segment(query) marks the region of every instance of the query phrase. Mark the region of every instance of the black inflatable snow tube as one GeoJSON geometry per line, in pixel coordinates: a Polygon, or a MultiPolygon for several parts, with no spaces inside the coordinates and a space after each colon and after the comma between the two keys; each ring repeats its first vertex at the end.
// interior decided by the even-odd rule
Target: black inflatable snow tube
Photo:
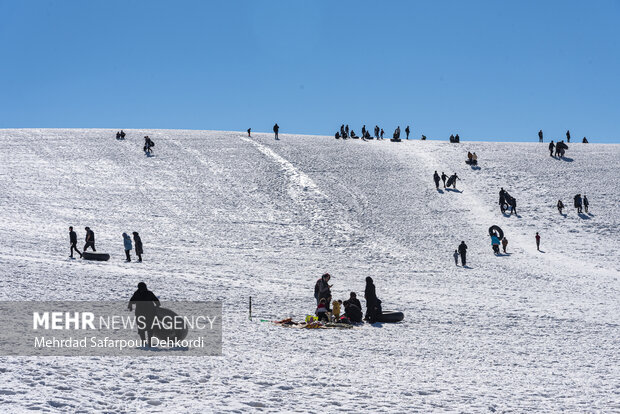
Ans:
{"type": "Polygon", "coordinates": [[[107,261],[110,259],[110,255],[106,253],[92,252],[88,252],[84,251],[83,254],[82,258],[85,260],[102,261],[107,261]]]}
{"type": "Polygon", "coordinates": [[[489,235],[492,236],[495,234],[500,240],[503,239],[504,235],[504,233],[502,229],[499,226],[495,225],[494,225],[489,228],[489,235]]]}
{"type": "Polygon", "coordinates": [[[395,311],[385,311],[378,317],[378,322],[390,323],[394,323],[402,321],[404,319],[404,315],[403,312],[395,311]]]}
{"type": "Polygon", "coordinates": [[[174,340],[176,339],[180,341],[184,339],[188,333],[188,326],[185,322],[181,323],[176,317],[178,316],[175,312],[169,309],[159,307],[155,309],[155,314],[160,324],[154,324],[153,336],[163,341],[168,340],[174,340]]]}

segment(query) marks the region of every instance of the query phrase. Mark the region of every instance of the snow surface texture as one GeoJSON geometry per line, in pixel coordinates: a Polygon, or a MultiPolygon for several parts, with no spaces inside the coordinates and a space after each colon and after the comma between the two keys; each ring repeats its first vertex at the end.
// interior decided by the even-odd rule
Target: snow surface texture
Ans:
{"type": "Polygon", "coordinates": [[[324,411],[345,412],[512,411],[620,411],[619,183],[620,145],[571,144],[564,160],[550,158],[545,144],[415,141],[398,143],[284,135],[276,142],[272,135],[229,132],[130,130],[125,141],[116,141],[112,130],[1,130],[0,141],[0,300],[115,300],[128,298],[142,280],[163,300],[222,300],[224,304],[224,357],[205,358],[0,358],[0,403],[4,411],[149,411],[153,412],[324,411]],[[346,299],[351,290],[363,297],[364,277],[372,275],[385,308],[405,311],[405,322],[339,330],[294,330],[247,319],[248,296],[253,296],[255,316],[266,319],[301,318],[314,311],[313,284],[325,270],[333,274],[334,297],[346,299]],[[68,259],[68,225],[73,225],[82,241],[85,225],[95,229],[98,250],[112,254],[110,262],[99,263],[68,259]],[[121,232],[139,231],[144,243],[144,262],[125,264],[121,232]],[[493,256],[487,229],[500,224],[509,240],[508,255],[493,256]],[[497,204],[500,186],[517,198],[519,216],[503,216],[497,204]],[[433,171],[459,174],[458,191],[434,190],[433,171]],[[452,254],[462,239],[469,245],[469,268],[455,267],[452,254]],[[571,202],[574,193],[588,194],[591,214],[578,216],[571,202]],[[479,154],[480,170],[474,170],[464,163],[468,149],[479,154]],[[155,140],[154,157],[145,157],[142,148],[144,134],[155,140]],[[567,207],[562,217],[554,207],[559,198],[567,207]],[[536,251],[534,234],[542,234],[541,252],[536,251]]]}

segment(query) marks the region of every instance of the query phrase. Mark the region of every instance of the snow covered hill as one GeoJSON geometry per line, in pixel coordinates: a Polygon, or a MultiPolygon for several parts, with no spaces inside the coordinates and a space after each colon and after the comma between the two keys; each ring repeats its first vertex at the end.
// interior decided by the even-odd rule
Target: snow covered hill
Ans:
{"type": "Polygon", "coordinates": [[[507,143],[407,141],[403,142],[346,140],[311,136],[256,134],[251,138],[240,132],[157,130],[130,130],[125,141],[116,141],[112,130],[0,130],[0,300],[127,300],[141,280],[163,300],[222,300],[224,304],[224,357],[203,358],[0,358],[0,402],[4,410],[202,412],[275,411],[401,412],[456,411],[620,411],[620,222],[619,145],[570,144],[565,160],[550,158],[546,143],[507,143]],[[404,310],[405,322],[346,330],[293,330],[247,319],[247,302],[252,295],[255,314],[264,319],[301,318],[314,311],[313,286],[323,272],[331,272],[334,297],[346,299],[351,290],[363,296],[365,276],[372,276],[385,309],[404,310]],[[85,225],[95,229],[98,249],[112,254],[110,262],[97,263],[68,259],[68,225],[73,225],[82,239],[85,225]],[[139,231],[145,248],[144,263],[124,263],[122,232],[139,231]],[[509,240],[508,255],[494,256],[487,230],[493,224],[501,226],[509,240]],[[432,179],[433,172],[459,173],[458,191],[436,190],[432,179]],[[501,186],[517,199],[519,216],[502,216],[497,202],[501,186]],[[467,243],[469,268],[455,267],[452,254],[462,239],[467,243]],[[590,214],[577,215],[571,197],[586,193],[590,201],[590,214]],[[155,140],[154,157],[146,157],[141,149],[144,134],[155,140]],[[464,164],[468,150],[478,154],[481,169],[475,170],[464,164]],[[559,198],[567,205],[564,217],[554,208],[559,198]],[[536,251],[535,232],[542,236],[541,252],[536,251]]]}

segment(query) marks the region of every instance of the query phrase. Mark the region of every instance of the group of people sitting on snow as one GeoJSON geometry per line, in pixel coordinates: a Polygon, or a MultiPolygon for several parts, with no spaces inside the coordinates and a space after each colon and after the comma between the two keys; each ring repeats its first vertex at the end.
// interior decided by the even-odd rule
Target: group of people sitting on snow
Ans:
{"type": "Polygon", "coordinates": [[[479,164],[477,162],[478,157],[475,152],[473,153],[472,153],[468,151],[468,156],[467,154],[468,159],[466,162],[466,164],[471,165],[475,165],[479,164]]]}
{"type": "Polygon", "coordinates": [[[126,135],[122,129],[121,131],[117,131],[116,135],[116,139],[119,140],[124,140],[126,135]]]}
{"type": "MultiPolygon", "coordinates": [[[[346,125],[342,124],[339,131],[337,131],[334,135],[336,139],[345,139],[349,138],[358,139],[360,138],[364,140],[379,139],[377,140],[384,139],[384,135],[385,133],[383,129],[376,125],[374,129],[374,139],[371,135],[369,130],[363,124],[361,136],[357,136],[353,130],[349,128],[348,124],[346,125]]],[[[400,137],[401,131],[399,125],[393,133],[393,137],[390,141],[397,142],[401,141],[400,137]]],[[[405,129],[406,139],[409,139],[410,129],[409,125],[405,129]]],[[[422,136],[424,141],[427,137],[422,136]]]]}
{"type": "Polygon", "coordinates": [[[458,134],[454,135],[451,135],[449,139],[450,143],[458,143],[460,142],[460,138],[458,134]]]}
{"type": "Polygon", "coordinates": [[[381,302],[377,297],[374,283],[371,277],[367,277],[364,297],[366,301],[366,315],[362,318],[362,306],[355,292],[350,292],[350,296],[346,301],[338,300],[332,300],[331,287],[329,283],[331,276],[329,273],[325,273],[317,281],[315,285],[314,296],[317,303],[317,307],[315,313],[319,321],[326,322],[347,323],[345,324],[361,323],[363,319],[371,323],[376,322],[382,313],[381,302]]]}

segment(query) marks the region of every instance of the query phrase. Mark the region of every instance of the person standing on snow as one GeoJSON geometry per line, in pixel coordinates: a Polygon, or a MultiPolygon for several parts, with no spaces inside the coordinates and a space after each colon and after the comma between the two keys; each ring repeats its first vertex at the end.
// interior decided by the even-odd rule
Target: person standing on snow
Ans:
{"type": "Polygon", "coordinates": [[[574,207],[577,208],[577,213],[580,214],[582,213],[582,199],[580,194],[578,194],[574,196],[574,207]]]}
{"type": "Polygon", "coordinates": [[[138,333],[144,345],[147,346],[147,334],[148,336],[148,346],[152,346],[153,321],[154,321],[156,314],[156,308],[161,306],[159,299],[149,290],[144,282],[140,282],[137,289],[132,296],[128,304],[128,310],[132,312],[134,304],[136,306],[135,310],[136,322],[138,329],[138,333]]]}
{"type": "Polygon", "coordinates": [[[409,139],[410,129],[409,125],[407,125],[405,130],[406,136],[407,141],[409,139]]]}
{"type": "Polygon", "coordinates": [[[542,129],[538,131],[539,142],[541,142],[542,144],[543,140],[543,133],[542,129]]]}
{"type": "Polygon", "coordinates": [[[96,252],[95,245],[95,236],[94,231],[91,230],[90,227],[85,227],[86,235],[85,240],[85,244],[83,250],[85,253],[88,247],[92,247],[93,252],[96,252]]]}
{"type": "Polygon", "coordinates": [[[251,128],[249,128],[247,129],[248,137],[251,137],[251,128]]]}
{"type": "Polygon", "coordinates": [[[586,195],[584,193],[583,200],[583,204],[585,212],[586,213],[588,213],[589,202],[586,195]]]}
{"type": "Polygon", "coordinates": [[[135,248],[135,252],[138,257],[138,262],[142,262],[143,246],[141,239],[138,233],[139,232],[133,232],[134,244],[135,248]]]}
{"type": "Polygon", "coordinates": [[[376,125],[374,130],[374,134],[376,139],[379,139],[380,128],[376,125]]]}
{"type": "Polygon", "coordinates": [[[372,277],[366,277],[365,297],[367,305],[367,311],[364,319],[371,323],[376,322],[382,313],[381,302],[376,295],[376,289],[372,277]]]}
{"type": "Polygon", "coordinates": [[[443,186],[445,190],[446,187],[446,181],[448,177],[443,171],[441,177],[441,178],[443,182],[443,186]]]}
{"type": "Polygon", "coordinates": [[[553,156],[555,146],[553,140],[549,143],[548,149],[549,147],[550,155],[552,158],[553,156]]]}
{"type": "Polygon", "coordinates": [[[436,189],[439,189],[439,186],[440,176],[439,176],[437,171],[435,171],[433,177],[436,187],[436,189]]]}
{"type": "Polygon", "coordinates": [[[507,253],[506,250],[508,243],[508,241],[506,237],[505,237],[501,240],[502,248],[504,253],[507,253]]]}
{"type": "Polygon", "coordinates": [[[126,257],[126,262],[131,262],[130,252],[132,249],[132,242],[130,237],[127,233],[123,233],[122,236],[123,236],[124,246],[126,257]]]}
{"type": "Polygon", "coordinates": [[[380,139],[384,139],[384,131],[381,127],[380,134],[380,139]]]}
{"type": "Polygon", "coordinates": [[[452,182],[453,188],[456,189],[456,181],[461,179],[456,175],[458,174],[454,173],[452,177],[449,178],[453,181],[452,182]]]}
{"type": "Polygon", "coordinates": [[[497,256],[500,252],[499,248],[500,242],[500,241],[498,237],[494,232],[491,236],[492,245],[492,249],[497,256]]]}
{"type": "Polygon", "coordinates": [[[570,137],[571,139],[570,132],[568,129],[566,132],[567,143],[570,143],[570,137]]]}
{"type": "Polygon", "coordinates": [[[82,257],[82,253],[77,249],[77,235],[72,226],[69,227],[70,245],[70,258],[73,258],[73,252],[74,250],[80,255],[80,259],[82,257]]]}
{"type": "Polygon", "coordinates": [[[455,265],[458,266],[458,264],[459,254],[457,250],[455,250],[453,254],[454,262],[455,260],[455,265]]]}
{"type": "Polygon", "coordinates": [[[328,273],[326,273],[321,276],[322,277],[315,282],[314,296],[317,301],[317,305],[321,299],[325,299],[327,304],[327,309],[329,312],[329,305],[331,302],[331,287],[333,286],[328,283],[332,276],[328,273]]]}
{"type": "Polygon", "coordinates": [[[537,250],[540,251],[540,241],[541,237],[537,231],[536,234],[535,238],[536,242],[537,250]]]}
{"type": "Polygon", "coordinates": [[[562,215],[562,211],[564,207],[564,205],[562,201],[560,200],[558,200],[557,204],[557,208],[560,214],[562,215]]]}
{"type": "Polygon", "coordinates": [[[278,134],[279,132],[279,127],[277,123],[273,126],[273,130],[275,135],[275,139],[278,140],[279,138],[278,134]]]}
{"type": "Polygon", "coordinates": [[[466,265],[466,256],[467,246],[463,240],[460,245],[458,247],[458,252],[461,258],[461,263],[464,268],[466,265]]]}

